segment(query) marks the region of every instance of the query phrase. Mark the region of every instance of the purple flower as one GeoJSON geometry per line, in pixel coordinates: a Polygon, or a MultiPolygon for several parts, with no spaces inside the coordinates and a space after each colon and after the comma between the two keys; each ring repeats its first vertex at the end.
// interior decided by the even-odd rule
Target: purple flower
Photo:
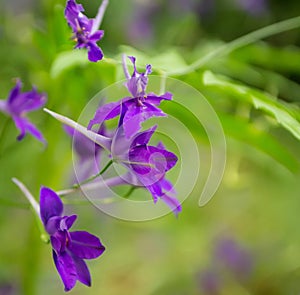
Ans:
{"type": "Polygon", "coordinates": [[[16,127],[20,130],[20,135],[16,138],[19,140],[23,139],[26,133],[30,133],[39,140],[45,143],[45,140],[42,134],[26,117],[26,113],[37,110],[44,106],[46,102],[46,95],[38,93],[35,87],[30,91],[21,93],[22,84],[20,80],[17,80],[16,85],[11,91],[7,100],[0,100],[0,110],[12,117],[15,123],[16,127]]]}
{"type": "Polygon", "coordinates": [[[171,183],[165,179],[166,172],[167,172],[176,165],[178,159],[176,155],[166,150],[164,146],[161,143],[156,146],[149,145],[149,142],[157,127],[155,126],[145,131],[138,133],[130,139],[126,139],[122,125],[117,131],[112,143],[112,156],[115,160],[128,168],[131,178],[131,182],[135,183],[136,185],[145,187],[152,195],[155,204],[160,197],[172,210],[177,215],[181,210],[180,202],[175,197],[176,193],[171,183]]]}
{"type": "Polygon", "coordinates": [[[74,34],[73,38],[77,43],[75,48],[87,48],[88,52],[88,59],[93,62],[97,62],[103,58],[103,54],[102,50],[98,47],[97,42],[103,38],[104,32],[103,30],[98,30],[108,3],[108,0],[104,0],[99,8],[97,16],[93,19],[89,19],[82,13],[84,9],[82,5],[76,3],[75,0],[68,0],[65,10],[65,17],[69,25],[72,29],[74,34]]]}
{"type": "Polygon", "coordinates": [[[215,250],[215,257],[219,263],[223,264],[226,268],[230,270],[235,274],[237,278],[242,279],[248,278],[253,268],[253,261],[252,257],[249,252],[241,247],[232,239],[227,238],[220,241],[218,243],[215,250]]]}
{"type": "Polygon", "coordinates": [[[119,126],[123,125],[124,131],[127,138],[129,138],[141,129],[141,124],[148,119],[157,116],[166,116],[164,112],[158,108],[162,100],[172,100],[172,94],[168,92],[160,96],[152,93],[146,95],[146,89],[148,81],[148,76],[151,72],[151,66],[147,64],[145,73],[139,73],[136,68],[134,56],[129,58],[133,64],[134,68],[133,74],[130,76],[124,62],[124,69],[127,79],[126,86],[133,97],[126,97],[119,101],[107,104],[100,107],[96,112],[93,119],[89,122],[88,129],[90,130],[94,125],[99,124],[101,125],[105,120],[108,120],[120,115],[119,126]]]}
{"type": "Polygon", "coordinates": [[[104,252],[105,248],[97,237],[85,231],[79,231],[69,232],[70,227],[71,228],[77,217],[76,215],[67,216],[63,216],[63,204],[57,194],[50,189],[43,186],[40,193],[40,216],[46,230],[50,236],[50,239],[53,250],[53,257],[55,265],[65,287],[65,291],[71,290],[75,285],[77,280],[86,285],[91,287],[91,279],[89,271],[84,259],[93,259],[99,257],[104,252]]]}

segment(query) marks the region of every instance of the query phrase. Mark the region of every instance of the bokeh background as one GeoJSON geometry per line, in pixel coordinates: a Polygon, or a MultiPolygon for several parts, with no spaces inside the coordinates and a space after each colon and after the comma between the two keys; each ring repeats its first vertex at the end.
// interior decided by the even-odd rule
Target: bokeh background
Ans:
{"type": "MultiPolygon", "coordinates": [[[[211,60],[200,69],[184,75],[174,76],[194,87],[206,97],[217,113],[224,129],[227,143],[227,163],[223,180],[213,199],[203,207],[198,207],[198,201],[209,166],[205,161],[210,156],[208,139],[200,126],[195,125],[190,114],[179,109],[169,110],[186,124],[193,134],[200,148],[199,155],[204,164],[200,171],[199,182],[183,204],[183,211],[177,219],[171,214],[151,221],[137,223],[113,218],[101,212],[88,202],[79,205],[69,200],[68,210],[79,214],[76,229],[85,229],[99,236],[107,249],[103,256],[97,260],[88,262],[92,273],[93,285],[91,289],[78,284],[71,294],[147,295],[216,294],[300,294],[299,169],[300,165],[299,140],[290,130],[298,130],[300,91],[300,29],[293,29],[251,44],[222,57],[211,60]],[[276,117],[273,109],[257,110],[251,100],[231,86],[205,85],[202,78],[205,70],[210,70],[249,88],[251,92],[267,93],[279,100],[276,117]],[[290,119],[279,111],[286,110],[295,120],[288,127],[279,121],[290,119]]],[[[137,0],[111,0],[101,28],[105,30],[105,37],[100,43],[107,59],[97,64],[88,63],[85,54],[72,55],[71,31],[66,24],[63,14],[65,1],[2,0],[0,14],[0,97],[5,99],[14,84],[12,79],[19,76],[24,82],[24,88],[29,89],[32,83],[48,95],[47,107],[76,119],[90,99],[103,88],[123,79],[120,58],[122,52],[137,55],[139,67],[151,62],[155,74],[161,74],[161,70],[183,68],[216,48],[252,31],[279,21],[300,15],[300,4],[299,0],[184,0],[163,1],[137,0]]],[[[72,175],[72,142],[58,123],[41,111],[30,115],[31,120],[42,130],[48,142],[47,148],[28,135],[22,142],[16,142],[17,130],[4,114],[0,115],[0,295],[27,294],[63,294],[63,286],[53,264],[50,247],[41,241],[35,218],[21,193],[10,180],[16,176],[28,186],[37,199],[41,184],[58,190],[69,186],[72,175]]],[[[81,0],[88,16],[93,17],[100,2],[81,0]]]]}

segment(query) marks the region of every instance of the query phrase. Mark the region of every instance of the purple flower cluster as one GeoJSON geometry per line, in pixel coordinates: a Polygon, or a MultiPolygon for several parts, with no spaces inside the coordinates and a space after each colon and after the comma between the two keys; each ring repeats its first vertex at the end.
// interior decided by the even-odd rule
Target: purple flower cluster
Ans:
{"type": "Polygon", "coordinates": [[[111,155],[114,160],[127,168],[131,179],[136,186],[140,186],[146,188],[152,195],[154,203],[160,198],[169,206],[176,215],[181,211],[181,207],[180,203],[175,197],[176,193],[171,183],[165,177],[167,172],[176,165],[177,160],[177,156],[171,152],[167,151],[161,142],[156,146],[149,145],[150,140],[156,129],[156,125],[148,130],[140,132],[139,131],[143,122],[153,117],[167,116],[159,107],[162,100],[172,100],[172,94],[168,92],[159,96],[153,93],[146,94],[146,89],[148,82],[148,76],[151,72],[151,66],[147,64],[145,72],[139,73],[136,67],[136,59],[130,55],[129,59],[133,65],[133,72],[130,76],[127,67],[124,61],[124,69],[127,80],[125,85],[132,96],[124,98],[117,102],[109,103],[99,107],[95,113],[94,118],[89,122],[88,129],[90,130],[96,125],[102,126],[106,121],[119,116],[119,121],[117,129],[112,136],[111,155]]]}
{"type": "MultiPolygon", "coordinates": [[[[172,94],[168,92],[158,96],[154,93],[147,93],[148,76],[151,72],[151,66],[147,64],[145,72],[138,72],[136,65],[136,59],[129,55],[129,59],[133,65],[133,72],[130,76],[124,57],[123,63],[125,75],[127,79],[125,84],[130,94],[119,101],[102,105],[97,109],[95,115],[86,128],[65,117],[45,109],[49,113],[67,125],[66,132],[74,138],[74,147],[80,158],[80,164],[88,163],[89,172],[98,167],[98,163],[100,152],[105,149],[109,152],[110,163],[115,162],[124,166],[127,170],[126,174],[120,176],[115,185],[124,184],[123,180],[129,180],[126,183],[134,187],[142,187],[150,192],[155,203],[160,199],[166,203],[176,215],[181,211],[181,204],[176,198],[176,192],[171,182],[166,179],[166,173],[176,165],[178,158],[160,142],[155,145],[150,143],[157,126],[141,131],[143,122],[154,117],[162,117],[167,115],[159,108],[161,101],[168,101],[172,99],[172,94]],[[106,128],[106,121],[119,117],[117,128],[109,132],[106,128]]],[[[44,228],[50,238],[54,263],[65,287],[65,291],[70,291],[78,281],[87,286],[91,286],[91,276],[85,260],[95,259],[102,255],[105,249],[99,238],[86,231],[70,231],[78,215],[63,216],[64,207],[61,199],[52,189],[41,187],[39,204],[23,184],[16,179],[12,179],[23,192],[35,211],[39,216],[44,228]]],[[[86,48],[88,52],[88,59],[93,62],[97,62],[103,58],[103,54],[97,43],[105,34],[99,28],[109,0],[103,0],[95,19],[90,19],[85,16],[83,7],[74,0],[67,0],[65,11],[65,17],[73,32],[73,38],[77,43],[75,48],[86,48]]],[[[42,108],[46,101],[46,96],[37,92],[35,88],[27,92],[21,92],[22,84],[18,79],[7,100],[0,100],[0,111],[11,116],[20,132],[18,139],[22,139],[26,133],[30,133],[39,140],[45,142],[44,138],[40,131],[25,117],[27,113],[42,108]]],[[[88,182],[95,179],[99,173],[83,181],[88,182]]],[[[110,164],[103,168],[104,172],[108,168],[110,164]]]]}
{"type": "Polygon", "coordinates": [[[55,265],[65,287],[65,291],[71,290],[75,285],[77,280],[86,285],[91,286],[91,279],[90,274],[84,259],[94,259],[103,254],[105,248],[97,237],[85,231],[76,231],[70,232],[69,230],[77,218],[77,215],[63,216],[63,203],[55,192],[48,188],[42,187],[40,194],[40,216],[47,232],[50,236],[50,239],[53,250],[53,257],[55,265]]]}

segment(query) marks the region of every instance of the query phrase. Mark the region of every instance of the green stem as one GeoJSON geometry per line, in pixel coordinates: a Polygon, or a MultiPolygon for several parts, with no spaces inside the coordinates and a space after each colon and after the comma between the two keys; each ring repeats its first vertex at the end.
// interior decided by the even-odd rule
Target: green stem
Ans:
{"type": "Polygon", "coordinates": [[[132,186],[129,190],[123,197],[124,199],[128,199],[130,197],[134,190],[138,188],[139,187],[132,186]]]}
{"type": "Polygon", "coordinates": [[[182,70],[175,71],[171,72],[168,72],[168,75],[184,75],[193,72],[214,59],[228,54],[239,48],[243,47],[251,43],[255,42],[259,40],[276,34],[300,27],[300,16],[293,18],[276,23],[265,27],[245,35],[228,43],[223,45],[204,56],[193,63],[189,66],[182,70]]]}
{"type": "Polygon", "coordinates": [[[48,243],[49,241],[49,236],[46,232],[42,223],[40,216],[40,210],[39,205],[25,185],[17,179],[16,178],[12,178],[12,181],[17,185],[29,202],[35,214],[34,215],[36,218],[38,227],[40,232],[40,236],[43,242],[48,243]]]}

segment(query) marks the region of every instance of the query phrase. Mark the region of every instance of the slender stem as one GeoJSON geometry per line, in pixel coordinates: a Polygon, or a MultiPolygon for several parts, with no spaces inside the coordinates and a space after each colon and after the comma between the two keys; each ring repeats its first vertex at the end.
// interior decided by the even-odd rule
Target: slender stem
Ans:
{"type": "Polygon", "coordinates": [[[131,186],[129,190],[123,197],[123,198],[128,199],[135,189],[139,188],[135,186],[131,186]]]}
{"type": "Polygon", "coordinates": [[[93,22],[93,24],[91,32],[92,34],[98,30],[102,22],[104,14],[106,10],[107,6],[109,2],[108,0],[103,0],[103,1],[98,10],[98,12],[93,22]]]}
{"type": "Polygon", "coordinates": [[[106,172],[108,168],[112,165],[113,161],[114,160],[110,160],[100,172],[79,183],[74,185],[73,184],[73,188],[78,188],[82,185],[88,183],[92,181],[98,177],[106,172]]]}
{"type": "Polygon", "coordinates": [[[43,242],[48,243],[49,243],[49,236],[45,231],[44,227],[41,221],[40,214],[40,210],[38,202],[35,199],[25,185],[17,179],[16,178],[12,178],[12,180],[19,188],[27,199],[31,205],[36,214],[35,215],[37,222],[37,223],[41,236],[40,236],[43,242]]]}
{"type": "Polygon", "coordinates": [[[193,63],[189,66],[182,70],[168,72],[168,75],[184,75],[194,71],[200,68],[205,64],[218,57],[226,55],[237,49],[264,38],[283,32],[300,27],[300,16],[286,20],[270,25],[245,35],[219,47],[212,51],[208,54],[202,57],[193,63]]]}
{"type": "Polygon", "coordinates": [[[17,179],[16,178],[12,178],[12,180],[19,188],[23,193],[24,195],[27,199],[31,205],[38,217],[40,217],[40,210],[38,202],[35,199],[24,184],[17,179]]]}

